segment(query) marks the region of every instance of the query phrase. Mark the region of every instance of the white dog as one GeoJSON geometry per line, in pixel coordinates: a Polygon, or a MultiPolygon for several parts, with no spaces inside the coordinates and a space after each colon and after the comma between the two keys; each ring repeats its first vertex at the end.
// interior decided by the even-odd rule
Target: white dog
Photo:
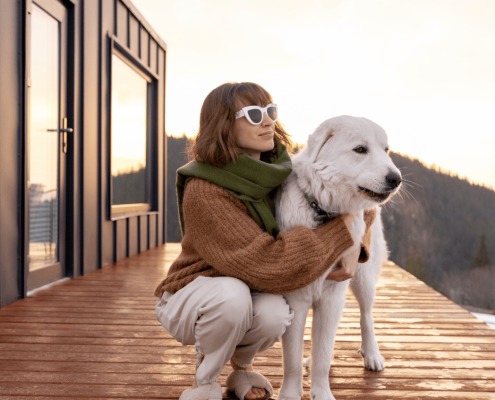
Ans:
{"type": "Polygon", "coordinates": [[[350,229],[355,243],[344,255],[359,247],[365,230],[363,218],[364,210],[377,208],[377,216],[371,228],[372,236],[369,261],[359,265],[351,281],[337,282],[324,279],[335,268],[335,264],[318,280],[304,288],[284,295],[295,316],[282,339],[283,347],[284,379],[278,399],[300,399],[302,392],[302,362],[304,329],[308,310],[313,307],[311,371],[311,397],[316,400],[327,400],[334,399],[329,386],[329,373],[335,337],[345,302],[345,293],[349,284],[359,303],[362,342],[360,351],[367,369],[378,371],[383,370],[384,362],[375,339],[372,312],[375,294],[375,287],[383,261],[387,258],[388,253],[382,229],[379,204],[383,203],[398,191],[401,181],[401,174],[388,156],[387,135],[382,128],[368,119],[346,116],[341,116],[326,120],[309,136],[306,149],[293,158],[293,172],[284,183],[276,198],[277,220],[280,230],[289,230],[299,224],[314,229],[320,222],[315,220],[315,206],[309,204],[316,199],[320,214],[325,211],[334,215],[360,211],[350,229]]]}

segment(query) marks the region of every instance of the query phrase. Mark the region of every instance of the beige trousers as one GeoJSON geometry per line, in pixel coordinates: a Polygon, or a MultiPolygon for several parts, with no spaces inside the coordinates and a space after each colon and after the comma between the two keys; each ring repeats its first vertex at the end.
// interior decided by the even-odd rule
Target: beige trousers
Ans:
{"type": "Polygon", "coordinates": [[[252,292],[244,282],[235,278],[227,277],[199,277],[174,294],[165,292],[161,299],[157,299],[156,308],[157,319],[173,337],[184,345],[195,345],[198,356],[204,358],[196,373],[196,379],[199,386],[213,383],[219,376],[225,364],[232,358],[236,365],[246,367],[251,364],[256,353],[266,350],[280,340],[286,329],[290,325],[293,314],[282,295],[252,292]]]}

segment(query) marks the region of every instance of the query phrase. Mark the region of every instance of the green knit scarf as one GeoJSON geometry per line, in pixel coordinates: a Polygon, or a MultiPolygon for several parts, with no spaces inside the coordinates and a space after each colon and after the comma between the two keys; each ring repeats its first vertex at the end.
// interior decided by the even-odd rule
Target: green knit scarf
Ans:
{"type": "Polygon", "coordinates": [[[276,144],[276,155],[270,157],[269,163],[253,159],[245,154],[239,155],[236,161],[221,167],[215,167],[209,164],[193,161],[180,168],[177,172],[177,179],[176,183],[179,213],[182,235],[184,235],[184,222],[182,204],[186,185],[193,177],[204,179],[224,189],[245,204],[251,216],[263,230],[276,237],[280,231],[275,220],[273,200],[277,187],[282,184],[292,171],[291,160],[285,147],[281,144],[276,144]]]}

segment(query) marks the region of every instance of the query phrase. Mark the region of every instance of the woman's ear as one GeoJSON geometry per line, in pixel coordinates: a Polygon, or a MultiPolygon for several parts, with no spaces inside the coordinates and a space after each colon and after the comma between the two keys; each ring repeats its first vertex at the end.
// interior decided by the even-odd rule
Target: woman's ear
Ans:
{"type": "Polygon", "coordinates": [[[321,124],[309,137],[307,142],[310,155],[309,159],[310,163],[314,163],[317,159],[320,152],[325,143],[333,136],[334,130],[333,128],[329,128],[321,124]]]}

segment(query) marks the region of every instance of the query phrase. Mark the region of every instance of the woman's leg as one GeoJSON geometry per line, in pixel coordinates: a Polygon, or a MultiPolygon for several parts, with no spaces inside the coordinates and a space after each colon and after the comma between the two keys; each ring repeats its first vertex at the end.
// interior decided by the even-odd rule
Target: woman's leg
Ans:
{"type": "Polygon", "coordinates": [[[198,353],[204,355],[203,360],[197,370],[196,377],[197,385],[201,386],[215,382],[227,361],[231,358],[238,343],[242,341],[247,331],[251,328],[253,320],[253,313],[251,295],[248,287],[240,280],[228,277],[221,277],[209,278],[200,276],[172,296],[165,294],[163,300],[157,302],[157,317],[168,332],[184,345],[195,345],[198,353]]]}
{"type": "Polygon", "coordinates": [[[267,349],[280,340],[288,325],[289,326],[294,315],[283,296],[271,294],[251,292],[253,309],[253,320],[251,326],[237,346],[231,360],[239,367],[246,367],[251,366],[254,356],[258,353],[267,349]]]}

